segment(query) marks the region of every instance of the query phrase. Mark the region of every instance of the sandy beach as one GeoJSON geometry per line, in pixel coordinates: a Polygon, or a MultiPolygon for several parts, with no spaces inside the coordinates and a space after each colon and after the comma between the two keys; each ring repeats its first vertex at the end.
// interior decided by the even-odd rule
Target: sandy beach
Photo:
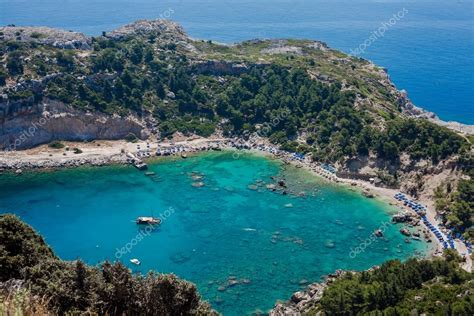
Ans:
{"type": "MultiPolygon", "coordinates": [[[[220,137],[212,137],[208,138],[179,136],[167,142],[141,141],[134,143],[122,140],[116,141],[99,140],[90,142],[63,142],[64,148],[56,149],[43,145],[22,151],[0,152],[0,171],[5,170],[14,171],[20,175],[23,170],[36,169],[51,169],[87,165],[100,166],[110,164],[127,164],[127,153],[142,154],[141,158],[154,157],[157,150],[166,151],[166,155],[181,154],[185,152],[196,152],[214,149],[247,149],[277,158],[310,171],[317,176],[339,184],[349,186],[358,190],[368,198],[377,198],[401,210],[412,213],[413,217],[418,215],[393,197],[399,190],[379,187],[367,181],[339,178],[335,174],[324,169],[318,164],[310,161],[308,157],[304,159],[296,158],[293,154],[280,151],[274,147],[264,139],[259,139],[250,143],[235,139],[228,139],[220,137]],[[80,149],[81,153],[74,153],[76,148],[80,149]]],[[[416,201],[427,207],[426,215],[430,222],[438,228],[445,237],[446,232],[437,217],[433,201],[425,196],[416,201]]],[[[472,261],[467,251],[467,247],[459,240],[455,240],[455,249],[467,259],[462,268],[468,271],[472,271],[472,261]]],[[[431,240],[437,245],[431,255],[440,256],[443,249],[442,245],[434,235],[420,222],[421,231],[425,234],[431,234],[431,240]]]]}

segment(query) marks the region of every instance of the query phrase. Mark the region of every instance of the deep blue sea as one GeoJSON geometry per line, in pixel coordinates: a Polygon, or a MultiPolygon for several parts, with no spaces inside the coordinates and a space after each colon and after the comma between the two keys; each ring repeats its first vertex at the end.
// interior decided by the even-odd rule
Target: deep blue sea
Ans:
{"type": "Polygon", "coordinates": [[[138,19],[147,18],[169,18],[181,23],[192,37],[229,43],[254,38],[305,38],[323,40],[331,46],[349,53],[353,51],[384,23],[388,24],[393,15],[405,10],[405,14],[386,29],[385,33],[369,46],[360,56],[369,59],[386,68],[399,89],[406,89],[415,104],[438,114],[442,119],[474,124],[474,0],[270,0],[0,0],[0,24],[33,25],[43,25],[80,31],[94,36],[138,19]]]}
{"type": "Polygon", "coordinates": [[[196,283],[201,294],[219,311],[227,315],[245,315],[258,310],[267,311],[278,299],[287,300],[291,294],[337,269],[366,269],[389,259],[402,259],[426,253],[428,244],[420,241],[405,242],[399,226],[390,223],[390,215],[397,210],[383,202],[363,197],[360,192],[325,182],[306,171],[264,157],[246,154],[235,160],[230,152],[213,152],[190,157],[186,160],[179,158],[162,159],[150,165],[150,169],[156,173],[156,177],[150,177],[130,166],[88,167],[50,172],[25,173],[21,176],[2,174],[0,178],[0,213],[13,212],[40,232],[60,257],[69,260],[80,258],[93,265],[106,260],[121,260],[136,272],[146,273],[151,269],[161,272],[173,272],[181,277],[196,283]],[[153,231],[138,227],[134,221],[137,216],[160,216],[163,220],[162,226],[153,231]],[[265,185],[276,182],[270,177],[285,178],[289,188],[287,195],[269,191],[265,185]],[[377,228],[384,230],[384,238],[369,239],[377,228]],[[143,263],[137,267],[128,261],[136,257],[143,263]],[[360,253],[351,252],[361,246],[360,253]],[[197,182],[203,182],[204,186],[196,187],[197,182]]]}

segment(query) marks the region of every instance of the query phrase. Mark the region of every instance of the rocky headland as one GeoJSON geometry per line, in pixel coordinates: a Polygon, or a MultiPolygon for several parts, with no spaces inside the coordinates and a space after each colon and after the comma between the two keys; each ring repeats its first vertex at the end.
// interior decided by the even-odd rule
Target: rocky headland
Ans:
{"type": "MultiPolygon", "coordinates": [[[[170,21],[162,20],[140,20],[110,32],[104,33],[102,37],[114,41],[124,41],[133,37],[147,37],[165,47],[173,46],[190,60],[190,64],[196,75],[202,74],[216,76],[221,81],[225,75],[242,75],[254,67],[264,67],[281,59],[281,56],[312,58],[316,55],[320,64],[329,66],[308,69],[308,73],[313,79],[326,83],[341,82],[343,90],[355,90],[357,96],[355,107],[360,108],[370,108],[376,111],[392,111],[393,104],[399,107],[403,116],[418,118],[424,118],[464,134],[474,134],[474,126],[451,122],[443,122],[434,114],[417,107],[410,101],[405,91],[398,91],[390,79],[385,70],[367,61],[345,55],[331,49],[324,43],[316,41],[272,40],[254,40],[231,45],[217,45],[189,38],[180,26],[170,21]],[[375,94],[369,97],[364,95],[351,81],[362,79],[375,94]],[[375,93],[381,87],[386,90],[389,97],[375,93]],[[250,52],[257,53],[257,58],[250,57],[250,52]]],[[[119,139],[132,132],[139,137],[146,137],[156,125],[153,118],[148,114],[128,113],[126,117],[75,108],[63,100],[53,99],[44,95],[51,83],[66,77],[67,73],[60,66],[57,70],[39,75],[27,70],[22,76],[6,80],[6,84],[0,88],[0,148],[8,149],[16,142],[20,144],[14,148],[23,149],[56,140],[119,139]],[[20,142],[16,139],[33,126],[38,129],[35,136],[20,142]],[[47,120],[47,124],[38,126],[37,122],[47,120]]],[[[7,26],[0,28],[0,42],[9,43],[15,42],[36,44],[61,49],[65,52],[74,52],[71,56],[86,68],[95,55],[92,51],[94,44],[97,40],[80,33],[44,27],[23,27],[7,26]]],[[[117,72],[95,73],[88,70],[83,75],[76,77],[77,84],[84,83],[93,89],[107,81],[112,82],[117,78],[117,72]]],[[[30,50],[31,56],[23,57],[25,65],[38,56],[51,63],[57,58],[42,49],[37,51],[30,50]]],[[[164,102],[173,102],[174,93],[168,93],[164,102]]],[[[379,119],[375,118],[375,125],[379,119]]]]}

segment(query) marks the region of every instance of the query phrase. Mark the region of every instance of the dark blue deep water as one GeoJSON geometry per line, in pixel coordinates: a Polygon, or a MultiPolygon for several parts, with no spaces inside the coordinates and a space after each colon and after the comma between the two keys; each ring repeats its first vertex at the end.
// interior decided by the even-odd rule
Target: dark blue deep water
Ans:
{"type": "Polygon", "coordinates": [[[227,42],[233,42],[255,38],[306,38],[323,40],[333,47],[349,53],[366,40],[383,22],[387,23],[393,15],[405,9],[407,13],[360,55],[386,68],[399,89],[406,89],[416,105],[435,112],[444,120],[452,120],[474,124],[474,25],[473,0],[261,0],[0,0],[0,25],[10,24],[23,25],[43,25],[74,30],[96,35],[137,19],[148,18],[169,18],[180,22],[192,37],[227,42]]]}

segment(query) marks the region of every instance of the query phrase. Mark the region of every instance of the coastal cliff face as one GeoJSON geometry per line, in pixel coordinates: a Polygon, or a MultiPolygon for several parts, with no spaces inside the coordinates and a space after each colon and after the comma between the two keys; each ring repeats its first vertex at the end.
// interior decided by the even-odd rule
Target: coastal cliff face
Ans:
{"type": "Polygon", "coordinates": [[[17,102],[0,103],[0,150],[19,150],[50,142],[54,140],[79,141],[87,141],[97,139],[124,139],[130,132],[141,138],[149,137],[149,132],[142,122],[138,118],[131,116],[122,117],[117,115],[108,115],[81,111],[54,100],[45,99],[40,103],[36,103],[32,100],[17,102]]]}

